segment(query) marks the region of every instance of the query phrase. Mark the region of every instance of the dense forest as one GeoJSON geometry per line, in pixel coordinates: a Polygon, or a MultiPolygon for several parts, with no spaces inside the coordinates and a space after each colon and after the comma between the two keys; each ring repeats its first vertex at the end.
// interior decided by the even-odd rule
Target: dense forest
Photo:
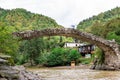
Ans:
{"type": "Polygon", "coordinates": [[[108,11],[104,12],[101,13],[96,16],[91,17],[88,19],[84,20],[78,24],[77,29],[82,30],[80,31],[85,31],[96,35],[99,36],[100,36],[106,39],[113,40],[113,38],[116,42],[120,43],[120,7],[117,7],[108,11]]]}
{"type": "Polygon", "coordinates": [[[41,14],[37,14],[33,13],[30,12],[25,10],[26,9],[20,9],[20,8],[9,10],[5,10],[1,8],[0,9],[0,22],[4,22],[7,26],[11,26],[17,28],[15,29],[20,30],[35,29],[42,29],[50,27],[52,28],[59,27],[61,26],[57,24],[56,21],[49,17],[45,16],[41,14]]]}
{"type": "MultiPolygon", "coordinates": [[[[38,64],[46,66],[52,66],[69,65],[72,60],[73,62],[73,60],[78,63],[80,62],[89,63],[91,60],[88,59],[87,61],[84,60],[78,52],[78,50],[74,49],[63,48],[64,44],[64,42],[69,41],[69,42],[75,40],[73,39],[60,36],[50,37],[51,36],[46,37],[36,38],[29,40],[18,41],[20,40],[20,39],[13,36],[12,33],[17,31],[32,30],[39,30],[47,28],[60,28],[64,27],[58,24],[57,24],[55,20],[49,17],[45,16],[41,14],[32,13],[24,9],[19,8],[17,9],[7,10],[0,8],[0,54],[6,54],[12,56],[12,58],[11,63],[14,64],[14,63],[19,65],[20,64],[30,63],[30,65],[36,65],[38,64]]],[[[91,17],[91,18],[84,20],[78,24],[77,29],[82,30],[80,31],[85,31],[110,40],[114,39],[116,42],[120,44],[120,8],[118,7],[115,8],[110,10],[99,14],[99,15],[91,17]]],[[[100,52],[100,50],[97,50],[96,53],[100,52]]]]}
{"type": "MultiPolygon", "coordinates": [[[[11,63],[14,64],[19,64],[30,63],[30,65],[34,65],[39,64],[49,66],[61,65],[66,64],[67,64],[69,60],[70,62],[72,58],[69,57],[71,57],[70,55],[72,54],[64,54],[69,49],[62,49],[63,45],[64,47],[64,42],[62,41],[70,41],[73,39],[71,38],[66,38],[61,36],[49,37],[36,38],[29,40],[18,41],[20,40],[20,39],[13,36],[12,33],[17,31],[32,30],[39,30],[47,28],[62,28],[62,26],[57,24],[56,21],[49,17],[45,16],[41,14],[38,14],[32,13],[24,9],[20,9],[20,8],[17,9],[7,10],[0,8],[0,54],[4,54],[9,55],[13,58],[12,59],[11,63]],[[64,60],[67,57],[61,57],[64,55],[68,55],[68,61],[64,60]],[[59,54],[61,55],[58,54],[61,49],[63,51],[59,54]],[[56,60],[57,58],[58,60],[58,61],[56,60]],[[54,59],[56,61],[53,61],[54,59]],[[52,60],[53,62],[51,63],[52,60]],[[59,58],[58,56],[59,55],[59,58]]],[[[76,52],[74,53],[78,55],[80,55],[75,51],[68,51],[72,53],[76,52]]],[[[77,58],[73,57],[77,60],[78,58],[76,59],[77,58]]]]}
{"type": "Polygon", "coordinates": [[[49,41],[49,38],[41,38],[35,39],[28,41],[19,41],[13,37],[12,32],[19,31],[28,30],[32,30],[37,29],[37,30],[41,29],[50,28],[58,28],[63,26],[58,25],[52,18],[39,14],[32,13],[28,11],[27,11],[24,9],[19,9],[5,10],[1,8],[0,9],[0,53],[5,54],[11,55],[13,57],[14,61],[17,61],[21,63],[25,62],[27,60],[38,58],[40,53],[44,52],[44,50],[48,50],[51,49],[51,48],[56,46],[57,42],[58,42],[56,38],[60,39],[58,38],[60,37],[49,37],[51,38],[49,41]],[[49,45],[54,44],[51,46],[49,45]],[[34,58],[33,57],[34,54],[34,58]],[[24,60],[25,58],[26,60],[24,60]],[[22,55],[23,54],[25,55],[22,55]],[[22,61],[19,61],[20,60],[22,61]]]}
{"type": "Polygon", "coordinates": [[[80,24],[77,25],[77,29],[84,29],[91,26],[92,25],[97,21],[98,22],[102,23],[103,24],[112,19],[114,19],[120,17],[120,8],[118,7],[115,8],[110,10],[109,10],[105,12],[103,12],[95,16],[89,17],[89,18],[84,20],[78,23],[80,24]]]}

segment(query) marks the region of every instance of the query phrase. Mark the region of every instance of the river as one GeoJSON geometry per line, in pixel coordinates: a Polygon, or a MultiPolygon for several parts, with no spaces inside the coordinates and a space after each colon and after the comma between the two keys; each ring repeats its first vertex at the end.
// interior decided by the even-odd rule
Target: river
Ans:
{"type": "Polygon", "coordinates": [[[61,67],[63,68],[59,67],[54,67],[56,68],[28,68],[27,70],[31,71],[39,75],[42,79],[43,80],[120,80],[120,71],[107,71],[93,70],[86,68],[82,67],[84,68],[77,67],[73,68],[69,67],[61,67]]]}

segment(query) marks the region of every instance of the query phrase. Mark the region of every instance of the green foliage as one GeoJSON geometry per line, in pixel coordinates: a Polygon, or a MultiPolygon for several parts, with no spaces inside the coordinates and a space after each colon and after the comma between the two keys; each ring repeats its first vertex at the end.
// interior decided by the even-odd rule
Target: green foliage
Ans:
{"type": "Polygon", "coordinates": [[[108,33],[112,32],[116,32],[117,33],[119,31],[120,27],[120,18],[115,18],[117,19],[113,19],[109,21],[104,25],[104,29],[102,33],[102,34],[106,39],[106,37],[108,34],[108,33]]]}
{"type": "Polygon", "coordinates": [[[17,39],[14,39],[12,35],[12,31],[16,30],[12,27],[10,26],[4,26],[6,25],[2,22],[0,22],[0,53],[4,53],[10,55],[14,57],[16,56],[16,53],[18,49],[18,46],[19,42],[18,44],[17,39]]]}
{"type": "Polygon", "coordinates": [[[43,65],[47,65],[47,62],[49,53],[45,51],[45,52],[42,53],[41,56],[40,55],[38,59],[37,57],[38,64],[43,65]]]}
{"type": "Polygon", "coordinates": [[[85,64],[89,64],[93,61],[92,60],[91,58],[81,58],[83,57],[79,58],[80,62],[80,63],[85,64]]]}
{"type": "Polygon", "coordinates": [[[69,63],[72,61],[74,61],[78,63],[80,55],[80,53],[76,50],[70,50],[70,52],[68,56],[67,57],[69,63]]]}
{"type": "Polygon", "coordinates": [[[5,10],[1,8],[0,9],[0,46],[1,44],[0,48],[0,52],[5,53],[11,55],[14,59],[16,63],[21,64],[26,63],[24,62],[29,62],[30,59],[31,63],[32,63],[33,60],[36,64],[38,63],[38,59],[41,55],[41,54],[45,49],[49,51],[53,48],[56,47],[57,40],[56,40],[54,36],[54,39],[49,39],[52,41],[47,40],[43,38],[35,39],[28,41],[24,41],[18,42],[18,40],[13,38],[12,32],[27,30],[33,30],[37,29],[38,30],[48,28],[58,28],[63,26],[58,25],[56,22],[56,21],[49,17],[39,14],[32,13],[23,9],[17,8],[19,9],[5,10]],[[54,45],[51,44],[54,43],[54,45]],[[19,56],[21,57],[16,57],[19,56]],[[20,54],[22,55],[19,55],[20,54]]]}
{"type": "Polygon", "coordinates": [[[105,54],[104,53],[100,48],[96,48],[94,52],[94,59],[97,59],[98,63],[97,61],[97,64],[101,64],[104,63],[105,58],[105,54]]]}
{"type": "Polygon", "coordinates": [[[107,39],[111,40],[115,39],[114,40],[120,44],[120,37],[117,33],[117,36],[115,32],[109,32],[107,36],[107,39]]]}
{"type": "Polygon", "coordinates": [[[56,21],[51,18],[46,16],[45,16],[41,14],[37,14],[33,13],[30,12],[25,10],[25,9],[18,8],[16,9],[8,10],[0,9],[0,21],[5,22],[6,22],[7,27],[8,26],[12,26],[16,28],[16,30],[20,31],[22,30],[26,30],[33,29],[31,30],[38,29],[53,28],[63,27],[59,25],[55,22],[56,21]]]}
{"type": "Polygon", "coordinates": [[[47,60],[47,66],[59,66],[66,65],[70,65],[70,62],[74,60],[75,61],[77,62],[79,59],[80,55],[76,50],[72,50],[61,48],[56,48],[48,55],[47,60]]]}
{"type": "Polygon", "coordinates": [[[29,58],[24,54],[17,54],[17,60],[16,64],[20,65],[26,63],[27,62],[27,58],[29,58]]]}
{"type": "MultiPolygon", "coordinates": [[[[107,22],[103,25],[101,22],[97,22],[97,20],[90,28],[89,26],[89,31],[87,31],[98,36],[100,36],[106,39],[113,40],[111,39],[115,39],[116,42],[120,43],[119,34],[120,36],[120,18],[116,18],[114,19],[113,19],[107,22]]],[[[86,27],[86,29],[87,29],[87,28],[86,27]]]]}
{"type": "Polygon", "coordinates": [[[28,41],[24,41],[24,43],[25,44],[21,45],[21,52],[26,55],[28,56],[28,60],[30,60],[31,64],[32,65],[33,65],[32,61],[35,61],[35,63],[38,57],[39,57],[41,52],[44,51],[44,46],[45,48],[44,43],[42,38],[35,38],[37,39],[32,39],[28,41]]]}
{"type": "Polygon", "coordinates": [[[119,37],[120,33],[120,8],[118,7],[117,7],[113,9],[97,15],[98,16],[94,16],[88,19],[84,20],[83,21],[79,23],[77,28],[84,31],[89,32],[98,36],[100,36],[106,39],[113,40],[111,39],[116,39],[114,40],[118,43],[120,43],[119,37]]]}
{"type": "MultiPolygon", "coordinates": [[[[120,44],[120,7],[116,7],[116,8],[110,10],[99,14],[96,16],[91,17],[88,19],[82,21],[78,24],[77,29],[82,30],[80,31],[85,31],[93,34],[104,38],[109,40],[113,40],[113,39],[118,43],[120,44]]],[[[102,64],[104,61],[104,56],[105,56],[103,52],[103,51],[98,48],[96,48],[95,52],[96,53],[92,55],[93,59],[97,58],[93,56],[97,56],[98,63],[96,64],[102,64]]],[[[83,63],[85,60],[84,58],[79,60],[81,60],[83,63]]]]}
{"type": "MultiPolygon", "coordinates": [[[[104,28],[103,29],[103,24],[99,23],[101,22],[96,21],[91,27],[88,28],[90,28],[89,32],[96,35],[101,36],[103,35],[101,34],[104,28]]],[[[86,29],[87,29],[87,28],[86,27],[86,29]]]]}
{"type": "Polygon", "coordinates": [[[120,28],[116,30],[115,33],[117,36],[120,36],[120,28]]]}
{"type": "Polygon", "coordinates": [[[110,20],[120,17],[120,7],[116,7],[116,8],[110,10],[99,14],[96,16],[91,17],[82,21],[78,24],[77,29],[82,30],[84,30],[89,27],[93,25],[95,21],[96,22],[97,21],[103,24],[109,21],[110,20]]]}
{"type": "Polygon", "coordinates": [[[47,58],[48,59],[47,62],[47,66],[59,66],[63,64],[64,63],[62,59],[62,55],[63,56],[65,51],[63,50],[65,49],[60,48],[57,48],[53,49],[53,50],[47,58]]]}

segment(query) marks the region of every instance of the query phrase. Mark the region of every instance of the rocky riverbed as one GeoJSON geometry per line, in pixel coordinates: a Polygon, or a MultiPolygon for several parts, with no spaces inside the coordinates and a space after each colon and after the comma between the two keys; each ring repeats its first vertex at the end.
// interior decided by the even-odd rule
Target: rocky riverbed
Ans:
{"type": "Polygon", "coordinates": [[[86,67],[77,67],[73,68],[69,67],[56,67],[52,68],[28,68],[28,70],[33,72],[39,75],[42,79],[43,80],[120,80],[120,71],[107,71],[93,70],[89,69],[86,67]]]}
{"type": "Polygon", "coordinates": [[[31,68],[27,68],[27,69],[26,71],[25,67],[21,66],[13,66],[9,65],[8,60],[11,57],[7,56],[0,56],[0,80],[120,80],[120,71],[107,71],[93,70],[89,69],[89,65],[82,65],[73,67],[69,66],[56,67],[46,68],[34,68],[36,67],[31,68]]]}

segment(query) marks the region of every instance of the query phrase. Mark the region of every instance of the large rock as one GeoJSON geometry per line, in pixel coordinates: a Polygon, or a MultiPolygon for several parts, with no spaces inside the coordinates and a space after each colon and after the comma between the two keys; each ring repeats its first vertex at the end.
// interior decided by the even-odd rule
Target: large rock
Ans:
{"type": "Polygon", "coordinates": [[[6,80],[41,80],[41,79],[38,75],[33,73],[34,72],[30,72],[26,71],[24,67],[22,66],[0,66],[0,80],[3,80],[1,79],[6,80]]]}
{"type": "Polygon", "coordinates": [[[28,71],[26,71],[25,67],[21,66],[11,66],[9,65],[9,61],[8,60],[12,57],[3,55],[1,56],[0,54],[0,80],[41,80],[41,79],[38,75],[28,71]]]}
{"type": "Polygon", "coordinates": [[[4,56],[1,52],[0,54],[0,66],[5,65],[10,65],[9,62],[10,64],[9,60],[10,62],[11,56],[5,55],[4,56]]]}

